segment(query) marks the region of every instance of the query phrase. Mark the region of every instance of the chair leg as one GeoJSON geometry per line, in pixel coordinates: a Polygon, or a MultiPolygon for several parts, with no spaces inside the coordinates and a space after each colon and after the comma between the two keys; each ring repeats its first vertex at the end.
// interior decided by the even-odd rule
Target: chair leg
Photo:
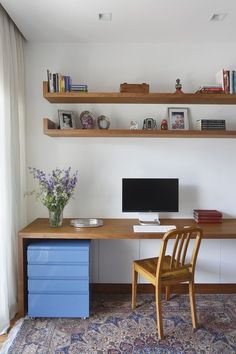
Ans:
{"type": "Polygon", "coordinates": [[[162,315],[161,304],[161,287],[160,285],[156,285],[155,289],[156,305],[156,309],[157,323],[158,335],[159,339],[163,339],[164,338],[163,327],[162,315]]]}
{"type": "Polygon", "coordinates": [[[170,299],[170,286],[166,286],[165,289],[166,301],[169,301],[170,299]]]}
{"type": "Polygon", "coordinates": [[[133,262],[132,271],[132,309],[135,309],[136,307],[136,302],[137,286],[137,282],[138,274],[136,270],[135,271],[135,266],[133,262]]]}
{"type": "Polygon", "coordinates": [[[197,318],[196,307],[195,298],[194,281],[190,281],[189,284],[189,289],[190,305],[191,309],[192,323],[194,328],[197,328],[198,324],[197,318]]]}

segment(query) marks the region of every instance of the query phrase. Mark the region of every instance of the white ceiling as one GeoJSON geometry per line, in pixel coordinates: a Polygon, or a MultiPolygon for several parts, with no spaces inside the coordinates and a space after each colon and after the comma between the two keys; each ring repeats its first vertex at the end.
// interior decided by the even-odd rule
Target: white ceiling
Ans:
{"type": "Polygon", "coordinates": [[[1,0],[1,3],[28,41],[67,42],[173,42],[235,42],[236,36],[236,0],[1,0]],[[208,22],[213,13],[228,13],[223,22],[208,22]],[[112,22],[107,22],[97,20],[100,12],[112,12],[112,22]]]}

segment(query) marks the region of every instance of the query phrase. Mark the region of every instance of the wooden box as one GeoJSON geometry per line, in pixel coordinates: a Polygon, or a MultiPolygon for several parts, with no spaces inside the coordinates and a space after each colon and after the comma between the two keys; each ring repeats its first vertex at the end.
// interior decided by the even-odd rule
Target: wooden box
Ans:
{"type": "Polygon", "coordinates": [[[120,84],[120,92],[127,93],[149,93],[149,84],[144,83],[140,84],[132,84],[122,83],[124,84],[120,84]]]}

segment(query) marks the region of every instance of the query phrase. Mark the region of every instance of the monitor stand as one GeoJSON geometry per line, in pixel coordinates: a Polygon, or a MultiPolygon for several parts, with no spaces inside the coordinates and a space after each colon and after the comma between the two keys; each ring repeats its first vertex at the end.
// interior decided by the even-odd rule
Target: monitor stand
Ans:
{"type": "Polygon", "coordinates": [[[145,213],[139,213],[139,221],[140,225],[160,225],[159,214],[160,213],[154,212],[149,212],[145,213]]]}

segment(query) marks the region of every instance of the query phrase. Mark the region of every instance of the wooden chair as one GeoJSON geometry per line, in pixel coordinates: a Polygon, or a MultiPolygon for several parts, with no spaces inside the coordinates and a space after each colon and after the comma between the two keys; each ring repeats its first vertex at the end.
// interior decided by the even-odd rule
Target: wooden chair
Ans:
{"type": "Polygon", "coordinates": [[[197,328],[197,319],[195,302],[194,281],[194,276],[196,261],[202,236],[202,230],[197,227],[187,227],[182,229],[171,230],[165,234],[162,240],[159,257],[137,260],[133,261],[132,278],[132,309],[135,309],[136,305],[137,281],[138,273],[139,273],[150,281],[155,287],[156,308],[157,318],[157,330],[158,328],[159,339],[164,339],[161,306],[161,288],[165,285],[166,293],[166,300],[169,300],[170,294],[171,286],[182,283],[187,282],[189,283],[189,292],[193,328],[197,328]],[[166,255],[167,246],[169,239],[174,239],[172,251],[172,255],[166,255]],[[186,264],[186,258],[190,256],[190,260],[186,264]],[[189,239],[196,239],[192,244],[189,239]]]}

